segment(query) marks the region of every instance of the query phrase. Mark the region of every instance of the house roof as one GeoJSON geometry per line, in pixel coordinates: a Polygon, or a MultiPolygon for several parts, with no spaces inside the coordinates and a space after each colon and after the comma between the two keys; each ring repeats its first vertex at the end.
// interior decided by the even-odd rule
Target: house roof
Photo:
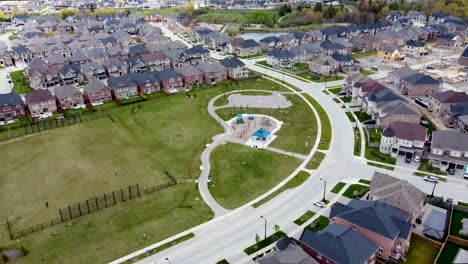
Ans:
{"type": "Polygon", "coordinates": [[[315,233],[305,228],[299,240],[308,247],[313,249],[323,255],[337,263],[344,264],[365,263],[378,249],[380,247],[351,228],[336,224],[332,224],[321,231],[315,233]]]}
{"type": "Polygon", "coordinates": [[[337,202],[332,208],[330,214],[330,218],[334,218],[337,217],[355,225],[368,230],[389,239],[394,240],[396,237],[407,238],[411,230],[412,226],[408,215],[404,213],[399,209],[390,205],[381,202],[360,200],[353,199],[346,205],[337,202]]]}
{"type": "Polygon", "coordinates": [[[130,78],[122,76],[123,77],[109,77],[107,81],[108,86],[113,89],[116,88],[128,87],[132,87],[136,86],[136,82],[135,84],[130,78]]]}
{"type": "Polygon", "coordinates": [[[449,130],[440,130],[432,132],[432,148],[438,149],[449,150],[468,152],[468,134],[463,133],[449,130]]]}
{"type": "Polygon", "coordinates": [[[104,70],[104,67],[102,65],[91,61],[92,62],[87,62],[84,64],[83,64],[82,68],[83,72],[86,72],[90,70],[104,70]]]}
{"type": "Polygon", "coordinates": [[[429,96],[433,98],[441,103],[457,103],[468,102],[468,96],[465,92],[461,91],[462,92],[456,92],[452,90],[448,90],[442,92],[436,93],[429,96]]]}
{"type": "Polygon", "coordinates": [[[174,70],[170,68],[167,68],[160,71],[156,71],[153,73],[158,79],[162,80],[162,81],[171,79],[172,78],[176,78],[183,77],[178,73],[174,71],[174,70]]]}
{"type": "Polygon", "coordinates": [[[382,117],[393,114],[396,115],[406,115],[421,116],[420,112],[412,105],[404,101],[396,100],[394,101],[388,102],[383,104],[380,113],[380,117],[382,117]]]}
{"type": "Polygon", "coordinates": [[[159,79],[156,77],[151,73],[145,72],[147,73],[131,73],[130,75],[130,79],[139,85],[149,83],[159,83],[159,79]]]}
{"type": "Polygon", "coordinates": [[[276,43],[274,44],[281,42],[281,41],[278,37],[274,36],[268,36],[270,37],[266,37],[258,41],[261,43],[267,44],[276,43]]]}
{"type": "Polygon", "coordinates": [[[105,89],[109,89],[104,82],[93,78],[84,86],[84,92],[87,93],[93,93],[100,92],[105,89]]]}
{"type": "Polygon", "coordinates": [[[65,86],[61,86],[55,87],[54,91],[54,95],[59,99],[75,96],[73,95],[77,94],[81,94],[80,90],[78,90],[75,86],[71,85],[63,85],[65,86]]]}
{"type": "Polygon", "coordinates": [[[142,44],[135,44],[137,45],[130,46],[129,49],[129,53],[132,54],[140,54],[147,53],[148,51],[144,45],[142,44]]]}
{"type": "Polygon", "coordinates": [[[8,106],[19,105],[23,103],[23,102],[20,96],[17,94],[13,92],[9,92],[11,93],[1,94],[0,95],[0,106],[8,106]]]}
{"type": "Polygon", "coordinates": [[[187,66],[181,67],[179,67],[174,69],[176,72],[185,77],[188,77],[201,74],[203,73],[194,66],[190,65],[187,66]]]}
{"type": "Polygon", "coordinates": [[[284,49],[276,49],[269,51],[267,55],[270,57],[272,57],[278,59],[284,59],[293,58],[294,56],[294,55],[291,51],[284,49]]]}
{"type": "Polygon", "coordinates": [[[409,123],[400,121],[396,121],[390,123],[384,130],[382,135],[388,135],[393,134],[395,138],[411,141],[415,141],[415,140],[424,142],[426,140],[427,132],[427,128],[418,124],[409,123]]]}
{"type": "Polygon", "coordinates": [[[217,72],[224,71],[225,69],[225,68],[221,63],[214,61],[208,61],[210,62],[205,62],[201,63],[196,66],[199,70],[206,73],[207,72],[217,72]]]}
{"type": "Polygon", "coordinates": [[[397,178],[378,172],[374,172],[370,186],[370,195],[373,200],[377,200],[384,203],[391,205],[404,211],[411,213],[415,212],[421,206],[425,200],[425,194],[420,190],[405,180],[401,180],[397,178]]]}
{"type": "Polygon", "coordinates": [[[403,98],[391,90],[391,89],[386,88],[384,89],[373,93],[369,93],[367,96],[367,101],[375,102],[376,103],[388,101],[400,100],[404,100],[403,98]]]}
{"type": "Polygon", "coordinates": [[[205,48],[201,45],[196,45],[184,51],[185,54],[190,55],[198,54],[209,53],[209,50],[205,48]]]}
{"type": "Polygon", "coordinates": [[[70,58],[70,61],[73,62],[85,61],[88,60],[88,56],[83,52],[79,51],[75,51],[77,52],[74,52],[70,58]]]}
{"type": "Polygon", "coordinates": [[[395,45],[388,45],[386,46],[382,49],[384,52],[388,52],[392,53],[396,51],[400,52],[401,53],[404,51],[399,47],[395,45]]]}
{"type": "Polygon", "coordinates": [[[444,236],[445,232],[446,216],[447,216],[446,212],[442,212],[434,209],[432,209],[429,215],[424,224],[424,228],[423,231],[424,235],[432,237],[441,240],[444,236]]]}
{"type": "Polygon", "coordinates": [[[239,47],[242,48],[252,48],[260,46],[261,45],[254,40],[252,39],[248,39],[246,40],[242,41],[244,42],[239,43],[239,47]]]}
{"type": "Polygon", "coordinates": [[[245,63],[244,63],[236,57],[232,56],[228,57],[226,57],[226,58],[220,61],[220,62],[223,66],[227,68],[231,68],[244,67],[245,65],[245,63]]]}
{"type": "Polygon", "coordinates": [[[47,90],[41,89],[37,89],[32,92],[25,95],[25,99],[27,103],[27,104],[38,103],[47,101],[54,100],[54,96],[47,90]]]}
{"type": "Polygon", "coordinates": [[[461,57],[468,58],[468,48],[465,48],[461,56],[461,57]]]}
{"type": "Polygon", "coordinates": [[[415,47],[424,47],[427,45],[424,42],[415,40],[409,40],[405,42],[405,45],[415,47]]]}
{"type": "Polygon", "coordinates": [[[350,62],[359,63],[359,61],[353,59],[350,55],[336,54],[332,54],[331,57],[335,60],[339,62],[350,62]]]}
{"type": "Polygon", "coordinates": [[[58,70],[61,75],[65,75],[71,72],[72,73],[77,73],[77,74],[81,73],[81,72],[80,68],[76,65],[67,65],[58,70]]]}
{"type": "Polygon", "coordinates": [[[414,75],[418,74],[418,72],[407,66],[406,66],[399,68],[389,72],[389,73],[387,74],[392,75],[398,78],[405,78],[414,75]]]}
{"type": "Polygon", "coordinates": [[[438,80],[436,80],[430,76],[425,74],[417,73],[418,74],[411,75],[404,78],[403,79],[407,82],[414,85],[438,85],[440,84],[438,80]]]}
{"type": "Polygon", "coordinates": [[[257,263],[262,264],[319,264],[316,261],[299,247],[293,244],[289,244],[285,249],[271,252],[260,258],[256,260],[257,263]]]}

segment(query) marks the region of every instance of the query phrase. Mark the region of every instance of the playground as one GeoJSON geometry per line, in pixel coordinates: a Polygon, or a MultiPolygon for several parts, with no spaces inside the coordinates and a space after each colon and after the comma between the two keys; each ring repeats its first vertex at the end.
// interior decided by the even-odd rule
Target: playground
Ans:
{"type": "Polygon", "coordinates": [[[278,136],[274,135],[282,126],[282,122],[272,117],[264,115],[254,114],[239,114],[234,118],[233,118],[226,123],[231,126],[233,130],[232,138],[236,141],[240,141],[244,144],[254,148],[265,148],[278,136]]]}

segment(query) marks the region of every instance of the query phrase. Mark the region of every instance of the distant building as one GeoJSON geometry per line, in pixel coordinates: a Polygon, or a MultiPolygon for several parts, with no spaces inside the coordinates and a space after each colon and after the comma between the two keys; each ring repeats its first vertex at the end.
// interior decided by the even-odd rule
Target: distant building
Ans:
{"type": "Polygon", "coordinates": [[[389,61],[403,61],[405,58],[404,52],[400,47],[392,45],[388,46],[387,46],[380,50],[379,50],[377,55],[380,60],[389,61]]]}

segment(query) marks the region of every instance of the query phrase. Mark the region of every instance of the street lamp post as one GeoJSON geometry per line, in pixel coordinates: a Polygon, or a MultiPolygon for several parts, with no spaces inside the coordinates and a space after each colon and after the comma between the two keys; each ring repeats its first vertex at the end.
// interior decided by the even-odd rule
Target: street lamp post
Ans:
{"type": "Polygon", "coordinates": [[[438,182],[436,181],[434,181],[433,189],[431,194],[431,198],[432,198],[434,194],[435,188],[438,182]]]}
{"type": "Polygon", "coordinates": [[[324,184],[323,197],[322,201],[325,202],[326,187],[326,180],[325,180],[322,178],[319,179],[324,182],[324,184]]]}
{"type": "Polygon", "coordinates": [[[260,217],[264,220],[264,241],[266,241],[266,237],[267,223],[267,219],[263,216],[260,217]]]}

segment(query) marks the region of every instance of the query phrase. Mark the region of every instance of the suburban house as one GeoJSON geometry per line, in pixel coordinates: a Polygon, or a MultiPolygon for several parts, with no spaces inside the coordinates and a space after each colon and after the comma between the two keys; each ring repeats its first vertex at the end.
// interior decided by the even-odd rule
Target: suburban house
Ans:
{"type": "Polygon", "coordinates": [[[445,113],[445,114],[442,119],[445,125],[450,128],[457,127],[457,124],[461,117],[468,115],[468,102],[463,102],[465,103],[459,103],[451,105],[445,113]]]}
{"type": "Polygon", "coordinates": [[[114,58],[111,58],[105,62],[103,66],[104,66],[106,70],[107,76],[112,77],[117,77],[124,76],[128,74],[128,69],[123,62],[119,60],[114,58]]]}
{"type": "Polygon", "coordinates": [[[188,87],[194,85],[203,83],[204,79],[204,74],[194,66],[192,65],[188,65],[188,66],[176,68],[174,71],[179,74],[183,77],[184,86],[188,87]]]}
{"type": "Polygon", "coordinates": [[[402,81],[402,79],[406,78],[410,76],[418,74],[418,72],[407,66],[403,66],[405,67],[398,68],[394,70],[389,72],[387,76],[387,84],[395,88],[400,88],[402,81]]]}
{"type": "Polygon", "coordinates": [[[153,72],[151,71],[161,70],[166,68],[170,68],[170,60],[164,53],[160,52],[150,52],[152,53],[147,53],[142,55],[141,57],[148,70],[148,71],[153,72]]]}
{"type": "Polygon", "coordinates": [[[204,81],[210,84],[213,84],[217,82],[222,81],[227,79],[227,72],[225,68],[221,63],[214,61],[212,62],[206,62],[198,64],[197,69],[204,73],[204,81]]]}
{"type": "Polygon", "coordinates": [[[432,139],[431,150],[429,156],[429,160],[430,164],[434,167],[440,168],[442,170],[448,167],[463,170],[464,165],[468,164],[468,134],[458,132],[449,130],[443,130],[439,131],[434,131],[432,135],[432,139]]]}
{"type": "Polygon", "coordinates": [[[239,56],[248,56],[255,55],[261,52],[261,48],[259,43],[258,43],[252,39],[247,39],[240,43],[239,44],[235,52],[233,52],[239,56]]]}
{"type": "Polygon", "coordinates": [[[236,79],[241,78],[248,77],[249,72],[246,66],[242,61],[237,58],[233,56],[230,56],[220,61],[220,62],[227,70],[227,77],[236,79]]]}
{"type": "Polygon", "coordinates": [[[90,80],[96,78],[100,80],[104,80],[107,79],[107,75],[104,66],[95,62],[91,61],[86,63],[82,65],[82,72],[86,80],[90,80]]]}
{"type": "Polygon", "coordinates": [[[456,131],[463,133],[464,133],[468,134],[468,115],[464,115],[459,117],[458,118],[458,119],[456,127],[456,131]]]}
{"type": "Polygon", "coordinates": [[[378,51],[377,57],[381,60],[386,61],[393,61],[397,62],[398,61],[402,61],[405,59],[405,55],[403,50],[399,47],[395,45],[389,45],[378,51]]]}
{"type": "Polygon", "coordinates": [[[322,49],[319,45],[315,44],[305,43],[304,45],[292,47],[290,50],[295,56],[298,63],[309,63],[314,60],[319,58],[322,54],[322,49]]]}
{"type": "Polygon", "coordinates": [[[208,62],[210,57],[210,53],[209,50],[200,45],[197,45],[185,50],[183,53],[187,58],[187,62],[190,64],[195,66],[201,63],[208,62]]]}
{"type": "Polygon", "coordinates": [[[121,100],[122,99],[127,99],[129,98],[138,96],[138,89],[136,83],[133,82],[130,78],[126,77],[109,77],[107,81],[107,83],[108,87],[112,90],[112,94],[113,98],[121,100]]]}
{"type": "Polygon", "coordinates": [[[361,263],[372,264],[376,262],[377,254],[379,247],[376,243],[365,237],[355,230],[356,226],[351,227],[337,224],[331,224],[331,225],[322,230],[315,233],[306,228],[304,230],[299,239],[300,243],[299,246],[318,263],[323,264],[361,263]]]}
{"type": "Polygon", "coordinates": [[[297,63],[296,58],[296,57],[291,51],[284,49],[276,49],[269,51],[267,54],[267,59],[266,61],[268,65],[270,65],[274,67],[291,67],[295,64],[297,63]]]}
{"type": "Polygon", "coordinates": [[[60,80],[58,72],[56,69],[49,67],[36,67],[38,68],[29,69],[28,71],[28,75],[30,82],[31,87],[35,89],[52,89],[57,86],[60,85],[60,80]]]}
{"type": "Polygon", "coordinates": [[[352,101],[359,104],[363,104],[367,96],[372,93],[374,93],[388,88],[386,87],[375,80],[367,76],[360,73],[354,73],[348,75],[343,86],[343,90],[352,96],[352,101]]]}
{"type": "Polygon", "coordinates": [[[399,89],[402,94],[410,97],[414,97],[427,96],[435,93],[439,91],[440,83],[439,81],[432,78],[431,76],[419,73],[411,75],[401,79],[401,83],[399,89]]]}
{"type": "Polygon", "coordinates": [[[418,124],[410,123],[399,121],[396,121],[389,123],[387,127],[382,131],[380,145],[379,149],[381,153],[389,154],[393,157],[397,157],[399,155],[408,155],[412,157],[414,155],[422,156],[424,149],[424,144],[427,139],[427,128],[418,124]]]}
{"type": "Polygon", "coordinates": [[[112,100],[112,93],[110,88],[102,81],[95,79],[91,79],[84,87],[84,98],[85,98],[87,102],[91,103],[93,105],[98,105],[106,102],[112,100]]]}
{"type": "Polygon", "coordinates": [[[57,106],[62,109],[73,109],[75,108],[84,106],[84,102],[83,95],[80,90],[78,90],[75,86],[71,85],[63,85],[65,86],[61,86],[55,87],[54,92],[55,97],[57,102],[57,106]]]}
{"type": "Polygon", "coordinates": [[[297,246],[296,243],[287,237],[284,237],[277,242],[276,243],[275,250],[271,252],[256,260],[256,263],[261,264],[274,264],[272,263],[279,264],[293,263],[308,264],[319,264],[314,259],[301,249],[301,247],[297,246]]]}
{"type": "Polygon", "coordinates": [[[4,94],[0,94],[0,122],[15,120],[19,118],[20,117],[25,115],[25,111],[23,102],[20,96],[13,92],[12,92],[4,94]]]}
{"type": "Polygon", "coordinates": [[[41,89],[37,89],[32,92],[25,95],[25,103],[26,101],[28,111],[31,117],[37,117],[45,113],[52,113],[57,111],[56,101],[53,95],[47,90],[41,89]]]}
{"type": "Polygon", "coordinates": [[[466,48],[465,48],[463,52],[460,56],[458,61],[459,65],[463,66],[468,67],[468,47],[466,48]]]}
{"type": "Polygon", "coordinates": [[[332,208],[330,214],[330,218],[337,224],[352,228],[358,233],[379,246],[376,255],[386,260],[391,259],[399,260],[408,251],[410,242],[412,223],[409,215],[403,212],[399,209],[387,204],[377,201],[366,201],[353,199],[347,205],[337,202],[332,208]]]}
{"type": "Polygon", "coordinates": [[[384,105],[389,102],[395,101],[398,100],[404,101],[404,99],[390,89],[386,88],[384,88],[384,89],[373,92],[368,93],[364,98],[363,102],[362,103],[363,108],[365,109],[367,114],[374,116],[374,114],[378,113],[375,109],[379,109],[384,105]]]}
{"type": "Polygon", "coordinates": [[[391,122],[399,121],[416,124],[420,124],[421,115],[416,107],[404,101],[400,100],[394,100],[396,101],[386,102],[381,105],[376,105],[373,118],[376,120],[376,124],[380,127],[387,127],[391,122]]]}
{"type": "Polygon", "coordinates": [[[387,204],[399,209],[403,212],[407,213],[410,217],[411,222],[414,223],[421,213],[424,205],[426,196],[424,192],[414,186],[407,181],[396,178],[389,175],[378,172],[374,172],[370,185],[370,191],[368,196],[368,200],[377,201],[387,204]]]}
{"type": "Polygon", "coordinates": [[[146,73],[132,73],[130,74],[130,78],[133,82],[137,84],[138,90],[139,93],[144,94],[150,94],[155,92],[160,91],[160,83],[159,79],[155,77],[152,73],[144,72],[146,73]]]}
{"type": "Polygon", "coordinates": [[[131,57],[130,57],[125,60],[124,63],[130,73],[138,73],[147,72],[148,70],[145,63],[141,57],[142,56],[136,55],[131,57]]]}
{"type": "Polygon", "coordinates": [[[361,68],[360,62],[354,59],[349,55],[337,54],[332,54],[331,57],[336,61],[339,63],[339,70],[342,72],[346,73],[350,73],[359,72],[361,68]]]}
{"type": "Polygon", "coordinates": [[[172,69],[171,68],[167,68],[165,69],[160,71],[156,71],[152,73],[161,81],[161,89],[167,91],[171,89],[179,88],[184,86],[183,80],[183,76],[176,72],[172,69]]]}
{"type": "Polygon", "coordinates": [[[463,43],[462,42],[459,35],[452,33],[444,35],[443,35],[438,38],[437,41],[437,46],[440,47],[444,48],[455,49],[461,47],[463,43]]]}
{"type": "Polygon", "coordinates": [[[436,93],[429,95],[429,103],[427,109],[432,112],[436,116],[441,116],[445,114],[452,105],[460,103],[468,102],[468,96],[465,92],[461,91],[462,92],[456,92],[452,90],[447,90],[442,92],[436,93]]]}
{"type": "Polygon", "coordinates": [[[69,64],[69,59],[59,54],[52,54],[46,59],[48,64],[48,65],[52,67],[57,70],[69,64]]]}
{"type": "Polygon", "coordinates": [[[281,41],[278,37],[274,36],[270,36],[259,40],[259,43],[262,51],[266,51],[271,50],[278,48],[279,48],[282,46],[282,42],[281,41]]]}
{"type": "Polygon", "coordinates": [[[426,16],[421,12],[416,11],[412,11],[407,14],[409,22],[415,26],[424,26],[426,22],[426,16]]]}
{"type": "Polygon", "coordinates": [[[327,76],[334,75],[338,73],[340,69],[340,63],[331,57],[329,56],[324,56],[310,62],[309,67],[309,72],[317,74],[327,76]]]}
{"type": "Polygon", "coordinates": [[[426,44],[423,42],[415,40],[409,40],[405,42],[405,45],[404,50],[406,55],[409,55],[415,57],[420,57],[425,56],[429,54],[426,44]]]}
{"type": "Polygon", "coordinates": [[[71,84],[77,85],[83,82],[84,79],[79,66],[71,64],[63,67],[59,70],[59,74],[61,81],[61,85],[73,85],[71,84]]]}

